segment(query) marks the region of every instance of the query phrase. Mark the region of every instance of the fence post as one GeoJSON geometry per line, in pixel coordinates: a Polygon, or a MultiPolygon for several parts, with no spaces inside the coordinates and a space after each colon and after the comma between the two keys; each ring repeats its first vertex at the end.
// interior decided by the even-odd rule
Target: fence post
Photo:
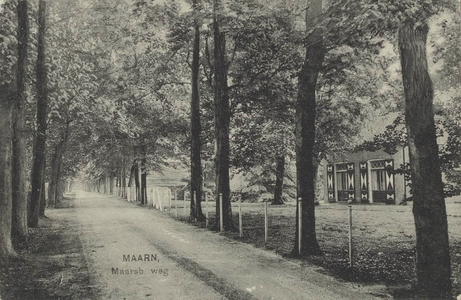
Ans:
{"type": "Polygon", "coordinates": [[[267,243],[268,239],[268,203],[266,200],[265,205],[264,213],[265,215],[265,243],[267,243]]]}
{"type": "Polygon", "coordinates": [[[220,232],[223,232],[224,231],[223,224],[223,215],[222,198],[222,193],[220,193],[219,196],[219,204],[220,208],[219,206],[220,218],[220,232]]]}
{"type": "Polygon", "coordinates": [[[243,226],[242,222],[243,224],[242,215],[242,208],[241,193],[238,198],[239,200],[239,236],[242,237],[243,237],[243,226]]]}
{"type": "Polygon", "coordinates": [[[349,216],[349,267],[352,267],[353,263],[353,252],[352,233],[352,205],[350,205],[348,206],[349,216]]]}
{"type": "Polygon", "coordinates": [[[205,205],[206,213],[206,228],[208,228],[208,221],[209,223],[208,216],[208,193],[205,194],[205,198],[206,206],[205,205]]]}
{"type": "Polygon", "coordinates": [[[302,199],[300,196],[298,199],[298,254],[301,255],[302,247],[302,199]]]}
{"type": "Polygon", "coordinates": [[[175,218],[178,218],[178,212],[177,197],[177,192],[176,188],[174,193],[175,207],[175,218]]]}

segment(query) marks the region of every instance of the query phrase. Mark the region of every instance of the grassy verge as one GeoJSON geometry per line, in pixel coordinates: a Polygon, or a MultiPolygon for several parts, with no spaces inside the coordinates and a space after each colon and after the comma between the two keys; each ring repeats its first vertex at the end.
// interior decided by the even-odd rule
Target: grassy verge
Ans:
{"type": "MultiPolygon", "coordinates": [[[[335,204],[316,207],[316,228],[318,241],[324,252],[323,256],[302,258],[307,262],[320,266],[325,272],[341,279],[359,284],[382,284],[387,286],[392,294],[398,299],[409,299],[413,297],[411,288],[415,278],[414,268],[415,262],[415,235],[414,222],[410,206],[358,205],[353,205],[353,230],[354,264],[351,269],[348,264],[348,211],[346,205],[335,204]]],[[[295,207],[287,205],[277,206],[269,205],[269,233],[268,242],[264,243],[264,215],[263,204],[247,204],[243,203],[243,237],[239,238],[237,208],[234,203],[233,223],[235,228],[232,232],[224,233],[228,237],[279,253],[283,256],[290,256],[294,242],[295,234],[295,207]]],[[[447,204],[454,293],[456,295],[461,294],[461,204],[452,203],[447,204]]],[[[214,224],[214,206],[210,210],[210,224],[214,224]]],[[[183,221],[189,220],[182,210],[178,218],[183,221]]],[[[204,227],[203,223],[196,226],[204,227]]]]}
{"type": "Polygon", "coordinates": [[[28,243],[20,247],[18,251],[19,257],[4,264],[0,268],[0,299],[7,300],[24,300],[33,299],[37,300],[66,299],[92,299],[97,298],[97,291],[92,288],[90,284],[87,266],[78,235],[76,218],[71,204],[72,200],[64,199],[59,208],[47,210],[47,217],[40,219],[39,228],[31,229],[28,243]]]}

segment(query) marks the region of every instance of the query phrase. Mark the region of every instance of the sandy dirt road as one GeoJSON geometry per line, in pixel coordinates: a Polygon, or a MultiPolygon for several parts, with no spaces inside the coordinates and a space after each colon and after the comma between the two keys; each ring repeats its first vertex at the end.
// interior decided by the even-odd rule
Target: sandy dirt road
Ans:
{"type": "Polygon", "coordinates": [[[161,212],[133,204],[116,197],[83,192],[77,192],[73,205],[77,215],[79,235],[88,265],[92,284],[101,292],[98,299],[268,299],[374,299],[374,296],[330,277],[316,272],[314,267],[303,265],[297,262],[290,261],[270,252],[252,246],[227,239],[215,233],[201,229],[176,221],[161,212]]]}

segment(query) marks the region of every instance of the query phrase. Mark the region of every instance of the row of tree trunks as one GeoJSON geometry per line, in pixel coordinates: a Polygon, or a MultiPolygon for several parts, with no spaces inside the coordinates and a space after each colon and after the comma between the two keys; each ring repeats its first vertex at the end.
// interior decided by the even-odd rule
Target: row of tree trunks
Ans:
{"type": "Polygon", "coordinates": [[[216,221],[215,228],[219,228],[220,218],[220,195],[222,195],[223,226],[225,230],[230,230],[232,226],[230,194],[229,161],[229,131],[230,117],[227,73],[228,69],[226,61],[226,44],[225,33],[220,30],[221,25],[222,5],[221,0],[214,0],[214,7],[213,29],[214,37],[214,70],[215,74],[214,89],[214,113],[215,149],[216,194],[216,221]]]}
{"type": "MultiPolygon", "coordinates": [[[[306,39],[306,51],[305,60],[298,78],[298,91],[296,109],[296,158],[297,180],[297,196],[302,200],[300,212],[297,204],[295,241],[293,251],[294,254],[301,255],[319,255],[321,252],[316,236],[315,227],[315,186],[314,161],[315,128],[316,112],[316,93],[317,79],[322,66],[326,51],[323,40],[323,35],[320,29],[315,29],[306,39]],[[298,217],[300,213],[302,214],[301,245],[301,252],[299,253],[298,237],[299,235],[298,217]]],[[[308,8],[306,12],[306,23],[322,14],[322,0],[313,0],[308,2],[308,8]]]]}
{"type": "MultiPolygon", "coordinates": [[[[84,188],[86,191],[95,192],[101,192],[105,194],[117,195],[123,198],[127,198],[127,193],[126,186],[130,187],[132,181],[134,184],[136,181],[135,175],[138,164],[134,162],[131,167],[131,171],[130,176],[127,183],[126,162],[131,159],[123,157],[120,164],[115,171],[111,172],[107,172],[96,181],[91,182],[87,182],[84,188]]],[[[138,182],[147,181],[143,178],[142,174],[138,174],[138,182]],[[141,181],[139,181],[139,175],[141,179],[141,181]]],[[[147,199],[147,186],[144,182],[145,189],[145,199],[147,199]]]]}
{"type": "MultiPolygon", "coordinates": [[[[136,181],[135,175],[138,164],[133,160],[131,167],[130,175],[127,182],[126,162],[132,160],[131,156],[130,158],[123,157],[120,163],[116,168],[115,171],[107,172],[96,181],[91,181],[87,182],[84,186],[84,190],[91,192],[101,192],[105,194],[117,195],[123,198],[127,198],[127,186],[129,187],[135,185],[136,181]]],[[[144,195],[146,200],[145,201],[147,204],[147,185],[148,184],[144,183],[145,189],[144,187],[145,192],[144,195]]],[[[146,181],[146,179],[141,179],[143,178],[142,174],[138,174],[138,182],[146,181]]]]}
{"type": "Polygon", "coordinates": [[[13,243],[27,242],[28,232],[27,211],[28,201],[26,162],[26,139],[27,135],[25,123],[25,105],[27,100],[26,93],[27,59],[29,27],[28,20],[28,4],[27,0],[20,0],[17,5],[18,25],[18,50],[17,73],[17,93],[13,108],[13,116],[12,125],[13,131],[12,150],[12,235],[13,243]]]}
{"type": "Polygon", "coordinates": [[[429,28],[426,23],[417,25],[413,22],[405,22],[399,27],[398,40],[405,97],[405,116],[409,147],[413,196],[413,212],[416,230],[416,271],[418,286],[418,290],[424,298],[437,299],[451,299],[451,270],[447,218],[436,136],[433,107],[433,86],[428,71],[426,52],[426,44],[429,28]]]}
{"type": "Polygon", "coordinates": [[[193,0],[194,18],[194,39],[192,61],[191,67],[192,71],[191,81],[192,85],[191,108],[191,174],[190,191],[191,195],[190,216],[191,220],[205,221],[205,217],[202,212],[201,204],[202,192],[202,179],[201,152],[201,132],[200,109],[199,81],[200,63],[200,24],[198,16],[199,12],[198,5],[198,0],[193,0]]]}

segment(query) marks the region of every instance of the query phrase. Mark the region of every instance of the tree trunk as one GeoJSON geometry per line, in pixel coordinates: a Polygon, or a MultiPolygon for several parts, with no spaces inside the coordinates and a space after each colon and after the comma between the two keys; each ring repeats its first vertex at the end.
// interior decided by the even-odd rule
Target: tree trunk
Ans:
{"type": "Polygon", "coordinates": [[[25,112],[26,96],[25,85],[27,73],[27,58],[29,27],[28,22],[28,5],[27,0],[20,0],[17,5],[18,23],[18,50],[17,73],[17,94],[13,108],[13,114],[12,125],[13,131],[12,154],[12,239],[14,243],[26,242],[28,235],[27,211],[28,201],[28,192],[26,175],[26,140],[27,136],[25,122],[25,112]]]}
{"type": "Polygon", "coordinates": [[[110,188],[110,194],[113,195],[114,195],[114,172],[110,172],[110,186],[109,184],[110,188]]]}
{"type": "Polygon", "coordinates": [[[404,22],[399,29],[399,47],[406,106],[405,111],[406,125],[408,136],[413,194],[413,212],[416,230],[416,272],[418,283],[418,291],[424,296],[434,299],[448,299],[451,295],[451,273],[447,218],[439,160],[433,109],[433,89],[432,82],[427,69],[426,50],[427,33],[429,29],[427,24],[417,25],[411,22],[404,22]]]}
{"type": "Polygon", "coordinates": [[[127,197],[126,192],[126,160],[124,156],[122,163],[122,176],[121,180],[122,184],[122,198],[126,198],[127,197]]]}
{"type": "Polygon", "coordinates": [[[60,149],[59,144],[55,146],[53,155],[51,163],[50,174],[50,181],[48,189],[48,203],[54,207],[56,207],[56,194],[57,178],[58,164],[60,153],[60,149]]]}
{"type": "Polygon", "coordinates": [[[46,199],[45,186],[45,174],[46,166],[46,162],[44,159],[42,167],[42,172],[40,188],[39,205],[39,215],[40,217],[44,217],[45,215],[46,199]]]}
{"type": "Polygon", "coordinates": [[[0,173],[0,254],[0,260],[6,260],[16,255],[13,249],[11,239],[12,217],[12,200],[11,177],[11,165],[12,123],[12,101],[13,93],[10,93],[7,86],[0,86],[0,173]]]}
{"type": "Polygon", "coordinates": [[[197,14],[199,13],[197,5],[197,0],[194,0],[193,7],[195,13],[194,40],[192,62],[192,86],[191,109],[191,178],[190,191],[191,195],[190,216],[191,220],[196,219],[200,221],[204,221],[205,217],[202,212],[201,204],[202,192],[202,178],[201,155],[201,129],[200,112],[199,79],[200,57],[200,27],[197,14]],[[196,197],[193,196],[195,192],[196,197]]]}
{"type": "MultiPolygon", "coordinates": [[[[135,156],[131,170],[131,176],[129,177],[133,178],[134,176],[135,188],[136,201],[140,201],[140,197],[139,192],[140,188],[139,173],[139,169],[137,155],[137,149],[135,146],[134,152],[135,156]]],[[[132,185],[131,186],[131,188],[133,188],[132,185]]],[[[130,182],[131,183],[131,179],[130,182]]]]}
{"type": "Polygon", "coordinates": [[[38,50],[36,67],[37,77],[36,83],[37,93],[37,130],[35,135],[34,148],[33,163],[31,175],[31,185],[32,187],[28,215],[28,219],[29,227],[35,228],[38,227],[39,214],[40,206],[39,202],[40,196],[40,188],[44,179],[44,173],[41,168],[45,161],[46,135],[47,124],[46,120],[47,116],[48,97],[47,86],[47,73],[45,61],[45,49],[46,19],[46,1],[40,0],[39,5],[39,14],[38,27],[39,25],[37,52],[38,50]]]}
{"type": "MultiPolygon", "coordinates": [[[[301,253],[298,253],[298,223],[299,207],[297,204],[296,220],[295,245],[293,251],[294,254],[305,255],[320,255],[321,251],[316,237],[315,224],[315,188],[314,159],[315,128],[316,108],[316,88],[317,80],[326,52],[323,40],[323,35],[321,29],[317,29],[306,38],[306,53],[305,60],[298,78],[298,90],[296,110],[296,158],[297,180],[297,197],[302,199],[301,210],[302,217],[301,248],[301,253]]],[[[322,0],[309,1],[309,7],[306,13],[306,21],[316,17],[322,13],[322,0]]]]}
{"type": "Polygon", "coordinates": [[[147,204],[147,179],[146,160],[146,145],[144,141],[140,147],[141,153],[141,203],[143,204],[147,204]]]}
{"type": "Polygon", "coordinates": [[[65,191],[66,185],[66,181],[61,178],[62,170],[62,164],[61,162],[58,173],[58,183],[56,191],[56,202],[59,203],[63,200],[63,195],[65,191]]]}
{"type": "Polygon", "coordinates": [[[64,132],[62,132],[62,138],[55,147],[54,153],[51,166],[51,171],[49,191],[49,203],[52,203],[55,208],[56,208],[61,196],[59,193],[60,188],[59,186],[61,178],[62,162],[63,156],[66,149],[68,139],[69,135],[69,131],[70,121],[66,121],[64,132]]]}
{"type": "Polygon", "coordinates": [[[284,203],[282,198],[283,194],[283,188],[285,168],[285,157],[286,156],[282,155],[278,157],[277,156],[276,163],[277,163],[276,168],[276,178],[274,195],[274,199],[272,203],[274,205],[280,205],[284,203]]]}
{"type": "Polygon", "coordinates": [[[220,221],[220,201],[219,203],[220,194],[222,194],[223,225],[225,230],[230,230],[232,224],[230,194],[229,169],[229,128],[230,118],[226,58],[226,47],[225,34],[220,31],[220,26],[221,4],[220,0],[215,0],[214,5],[214,18],[213,22],[214,36],[214,69],[215,73],[214,92],[214,120],[215,142],[215,161],[216,183],[216,229],[220,221]]]}

